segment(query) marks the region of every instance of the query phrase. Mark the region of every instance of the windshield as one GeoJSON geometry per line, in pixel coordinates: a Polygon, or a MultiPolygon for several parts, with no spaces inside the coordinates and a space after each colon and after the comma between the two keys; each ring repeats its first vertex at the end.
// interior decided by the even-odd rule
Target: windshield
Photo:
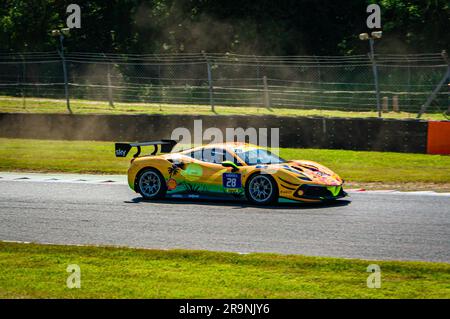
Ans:
{"type": "Polygon", "coordinates": [[[263,149],[258,149],[253,149],[247,150],[237,149],[233,150],[239,158],[240,157],[247,165],[270,164],[279,164],[287,161],[279,157],[267,150],[263,149]]]}

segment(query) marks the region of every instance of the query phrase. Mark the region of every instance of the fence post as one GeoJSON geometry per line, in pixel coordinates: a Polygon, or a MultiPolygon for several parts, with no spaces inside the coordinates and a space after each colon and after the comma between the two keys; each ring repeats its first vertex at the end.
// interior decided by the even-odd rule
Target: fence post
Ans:
{"type": "Polygon", "coordinates": [[[371,53],[370,52],[370,56],[372,64],[372,69],[374,77],[376,96],[378,117],[381,117],[381,113],[380,96],[379,83],[377,67],[374,54],[374,41],[371,37],[369,40],[371,53]]]}
{"type": "Polygon", "coordinates": [[[157,67],[158,65],[158,78],[157,85],[158,99],[159,111],[162,111],[163,93],[163,91],[161,79],[161,62],[158,55],[155,52],[153,55],[157,61],[158,62],[157,67]]]}
{"type": "Polygon", "coordinates": [[[408,73],[408,78],[407,87],[408,85],[407,92],[407,99],[408,101],[407,106],[407,110],[410,110],[412,105],[411,98],[411,64],[409,59],[407,55],[406,58],[408,65],[408,69],[407,67],[408,73]]]}
{"type": "Polygon", "coordinates": [[[66,105],[68,110],[71,115],[72,113],[72,111],[70,107],[69,93],[68,90],[68,80],[67,71],[66,62],[64,54],[64,50],[63,43],[64,37],[61,33],[59,38],[60,40],[60,46],[61,48],[59,52],[62,60],[63,72],[64,80],[64,84],[66,101],[66,105]]]}
{"type": "MultiPolygon", "coordinates": [[[[422,105],[417,116],[419,119],[429,106],[443,86],[446,84],[448,85],[450,77],[450,60],[448,57],[448,53],[444,49],[441,53],[441,55],[444,60],[447,64],[447,70],[444,76],[428,98],[426,102],[422,105]]],[[[449,109],[450,111],[450,107],[449,105],[449,109]]]]}
{"type": "Polygon", "coordinates": [[[271,109],[270,100],[269,92],[268,88],[267,77],[265,76],[263,76],[264,94],[264,104],[266,108],[270,110],[271,109]]]}
{"type": "Polygon", "coordinates": [[[256,63],[256,76],[257,86],[261,85],[260,84],[259,82],[260,74],[260,67],[259,62],[255,55],[253,55],[253,57],[256,63]]]}
{"type": "Polygon", "coordinates": [[[389,106],[388,97],[386,96],[385,95],[382,99],[382,111],[383,113],[387,113],[389,110],[389,106]]]}
{"type": "Polygon", "coordinates": [[[23,55],[21,53],[20,55],[22,62],[22,76],[21,85],[22,89],[21,91],[22,99],[23,109],[26,109],[26,105],[25,90],[24,86],[25,80],[26,69],[24,68],[26,67],[23,55]]]}
{"type": "Polygon", "coordinates": [[[108,90],[108,94],[109,104],[113,109],[114,107],[113,96],[111,80],[110,69],[110,65],[108,62],[107,73],[108,90]]]}
{"type": "MultiPolygon", "coordinates": [[[[107,66],[107,79],[108,93],[108,97],[109,105],[113,108],[114,108],[113,95],[111,82],[110,67],[110,61],[108,61],[107,66]]],[[[102,53],[105,59],[106,61],[107,59],[105,53],[102,53]]]]}
{"type": "Polygon", "coordinates": [[[319,92],[320,90],[319,97],[320,107],[322,107],[323,101],[322,87],[321,78],[321,74],[320,63],[317,57],[317,56],[314,55],[314,58],[316,62],[316,66],[318,77],[319,83],[318,88],[319,86],[319,92]]]}
{"type": "Polygon", "coordinates": [[[447,68],[447,71],[444,76],[441,80],[437,86],[428,98],[426,102],[422,105],[420,110],[417,116],[417,118],[420,118],[435,98],[438,93],[442,87],[447,81],[447,78],[450,78],[450,63],[447,68]]]}
{"type": "Polygon", "coordinates": [[[213,85],[212,74],[211,65],[205,53],[203,54],[206,60],[207,67],[207,71],[209,88],[209,96],[211,108],[211,111],[215,113],[215,108],[213,96],[213,85]]]}
{"type": "Polygon", "coordinates": [[[399,104],[399,100],[398,95],[394,95],[392,99],[392,101],[393,111],[398,113],[399,112],[400,112],[399,104]]]}
{"type": "Polygon", "coordinates": [[[448,94],[448,99],[447,97],[448,103],[448,108],[446,113],[448,114],[446,115],[450,115],[450,75],[449,73],[448,82],[447,80],[448,94]]]}

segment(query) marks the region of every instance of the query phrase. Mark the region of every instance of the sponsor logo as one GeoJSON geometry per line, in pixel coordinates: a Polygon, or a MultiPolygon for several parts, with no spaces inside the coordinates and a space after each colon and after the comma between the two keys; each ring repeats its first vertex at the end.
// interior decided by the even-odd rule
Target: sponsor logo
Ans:
{"type": "Polygon", "coordinates": [[[116,156],[123,157],[127,156],[126,155],[126,151],[124,150],[119,150],[121,149],[115,151],[116,156]]]}
{"type": "Polygon", "coordinates": [[[169,190],[173,190],[177,187],[177,183],[175,179],[171,178],[168,180],[167,181],[167,189],[169,190]]]}

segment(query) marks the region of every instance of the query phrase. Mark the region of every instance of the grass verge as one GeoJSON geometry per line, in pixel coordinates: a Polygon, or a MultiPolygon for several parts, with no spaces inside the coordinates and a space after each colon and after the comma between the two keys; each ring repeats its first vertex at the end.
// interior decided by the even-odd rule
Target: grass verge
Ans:
{"type": "MultiPolygon", "coordinates": [[[[332,169],[348,182],[354,185],[362,186],[366,183],[380,183],[396,185],[406,184],[419,185],[434,185],[439,190],[449,188],[450,156],[399,153],[311,149],[280,149],[280,155],[286,159],[307,159],[319,162],[332,169]]],[[[0,138],[0,171],[24,171],[82,173],[121,174],[126,174],[130,158],[115,158],[114,153],[114,146],[112,142],[74,141],[39,140],[23,139],[10,139],[0,138]]]]}
{"type": "Polygon", "coordinates": [[[241,255],[233,253],[181,250],[170,250],[166,251],[107,247],[89,247],[25,244],[0,242],[0,298],[450,298],[450,264],[424,262],[372,261],[290,255],[260,254],[241,255]],[[378,264],[381,270],[381,289],[367,289],[367,268],[369,264],[378,264]],[[69,264],[77,264],[81,271],[81,289],[67,289],[66,281],[69,274],[65,270],[69,264]]]}
{"type": "MultiPolygon", "coordinates": [[[[245,115],[266,115],[289,116],[314,116],[337,117],[378,117],[378,113],[374,111],[353,112],[324,109],[296,109],[279,107],[269,110],[265,108],[248,106],[243,107],[231,106],[216,106],[213,114],[209,105],[191,105],[175,104],[153,103],[115,103],[114,107],[110,107],[107,101],[93,101],[89,100],[71,99],[71,109],[76,114],[169,114],[230,115],[242,115],[244,110],[245,115]]],[[[0,112],[53,113],[67,113],[66,101],[57,99],[31,98],[24,99],[16,97],[0,96],[0,112]]],[[[407,118],[411,119],[416,118],[417,113],[401,112],[382,113],[384,118],[388,118],[403,119],[407,118]]],[[[422,119],[429,120],[445,120],[444,114],[439,113],[427,113],[422,116],[422,119]]]]}

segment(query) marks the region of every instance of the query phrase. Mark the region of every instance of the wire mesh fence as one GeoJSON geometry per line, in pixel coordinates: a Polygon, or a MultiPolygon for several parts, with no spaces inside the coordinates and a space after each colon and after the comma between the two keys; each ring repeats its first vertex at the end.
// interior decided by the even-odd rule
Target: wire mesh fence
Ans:
{"type": "MultiPolygon", "coordinates": [[[[376,111],[376,99],[371,61],[367,55],[343,56],[255,56],[231,54],[178,54],[128,55],[73,52],[65,55],[68,72],[69,99],[80,99],[100,101],[108,101],[112,107],[117,102],[134,102],[168,104],[226,106],[246,107],[250,106],[274,108],[313,109],[350,111],[376,111]]],[[[413,55],[374,55],[379,75],[379,84],[384,106],[392,111],[392,103],[396,110],[416,113],[447,71],[448,65],[441,53],[413,55]]],[[[65,98],[62,60],[57,52],[36,52],[32,53],[0,53],[0,95],[27,98],[33,97],[59,99],[65,98]]],[[[449,106],[449,88],[446,84],[438,93],[431,111],[445,111],[449,106]]]]}

